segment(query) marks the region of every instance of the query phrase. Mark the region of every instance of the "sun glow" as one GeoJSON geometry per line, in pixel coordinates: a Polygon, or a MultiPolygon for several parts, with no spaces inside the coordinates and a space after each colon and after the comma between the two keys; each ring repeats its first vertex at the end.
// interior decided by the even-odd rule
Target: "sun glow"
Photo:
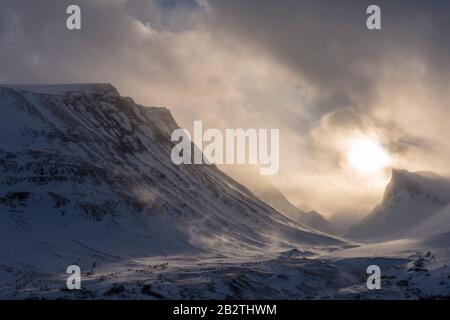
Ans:
{"type": "Polygon", "coordinates": [[[366,174],[373,174],[378,172],[382,169],[387,166],[391,164],[391,159],[388,154],[375,139],[369,138],[361,138],[351,142],[350,147],[347,153],[347,159],[349,164],[354,168],[360,172],[366,174]]]}

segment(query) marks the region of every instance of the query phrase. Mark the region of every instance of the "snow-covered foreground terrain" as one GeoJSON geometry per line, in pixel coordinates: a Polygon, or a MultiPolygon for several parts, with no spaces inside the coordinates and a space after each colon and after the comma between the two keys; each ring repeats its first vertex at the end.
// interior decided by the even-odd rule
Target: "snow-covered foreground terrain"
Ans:
{"type": "Polygon", "coordinates": [[[450,269],[448,265],[448,251],[431,252],[427,251],[419,251],[412,253],[408,251],[392,253],[392,244],[386,244],[384,254],[379,254],[384,248],[361,248],[353,252],[344,250],[331,255],[315,256],[310,252],[302,252],[295,249],[277,254],[266,254],[244,257],[179,256],[146,258],[92,265],[84,270],[82,289],[70,291],[66,289],[66,274],[42,273],[30,266],[16,264],[14,267],[0,266],[2,277],[0,281],[2,288],[0,298],[13,299],[219,299],[420,299],[450,298],[450,269]],[[366,284],[366,267],[375,264],[381,267],[382,273],[382,290],[368,290],[366,284]]]}
{"type": "Polygon", "coordinates": [[[169,111],[163,108],[143,107],[120,95],[111,85],[65,85],[61,86],[0,86],[0,133],[2,137],[0,144],[0,298],[130,299],[137,298],[226,299],[274,298],[303,299],[335,298],[362,299],[448,298],[450,294],[449,214],[446,181],[433,177],[418,177],[405,172],[396,172],[383,202],[366,221],[352,231],[355,240],[340,239],[293,221],[265,203],[247,189],[211,165],[176,166],[169,160],[173,145],[169,135],[177,126],[169,111]],[[82,290],[69,291],[66,287],[66,267],[73,264],[80,265],[82,273],[82,290]],[[379,264],[382,272],[382,290],[369,291],[366,285],[366,267],[379,264]],[[391,228],[394,234],[385,235],[384,223],[394,223],[391,228]],[[409,208],[415,208],[413,221],[406,220],[409,208]],[[407,222],[407,229],[401,228],[402,219],[407,222]]]}

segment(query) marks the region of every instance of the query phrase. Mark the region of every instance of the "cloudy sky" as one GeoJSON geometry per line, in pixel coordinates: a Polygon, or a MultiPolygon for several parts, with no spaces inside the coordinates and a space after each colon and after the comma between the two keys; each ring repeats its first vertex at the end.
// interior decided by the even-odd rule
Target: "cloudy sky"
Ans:
{"type": "Polygon", "coordinates": [[[42,0],[38,1],[0,0],[0,83],[45,83],[110,82],[124,95],[130,96],[143,105],[168,107],[182,127],[191,128],[194,120],[203,120],[205,127],[232,128],[281,128],[281,169],[278,175],[270,178],[294,203],[315,209],[326,215],[351,215],[356,217],[368,211],[380,199],[392,166],[413,170],[432,170],[444,175],[450,175],[450,135],[449,116],[450,44],[447,37],[450,26],[450,1],[404,1],[232,0],[42,0]],[[388,159],[381,169],[368,172],[352,164],[349,155],[355,146],[368,141],[372,142],[388,159]],[[69,4],[78,4],[82,11],[82,31],[68,31],[65,26],[66,9],[69,4]],[[366,7],[371,4],[379,4],[382,14],[382,30],[371,31],[366,28],[366,7]]]}

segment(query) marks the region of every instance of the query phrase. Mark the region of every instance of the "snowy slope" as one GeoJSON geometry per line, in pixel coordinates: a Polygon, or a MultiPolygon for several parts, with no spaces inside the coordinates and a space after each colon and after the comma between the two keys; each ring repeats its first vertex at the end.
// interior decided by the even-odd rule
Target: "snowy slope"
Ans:
{"type": "Polygon", "coordinates": [[[331,223],[318,212],[314,211],[305,212],[294,205],[271,183],[266,179],[258,174],[249,170],[234,170],[228,169],[228,172],[240,182],[247,187],[260,199],[291,219],[301,224],[316,230],[329,234],[336,234],[337,231],[331,223]]]}
{"type": "Polygon", "coordinates": [[[382,202],[366,217],[348,231],[347,237],[357,239],[391,239],[404,237],[411,233],[410,229],[418,226],[431,218],[450,203],[450,182],[434,173],[430,172],[416,172],[412,173],[404,170],[393,170],[391,180],[386,189],[382,202]]]}
{"type": "Polygon", "coordinates": [[[107,84],[72,85],[32,86],[0,86],[0,133],[2,137],[0,144],[0,258],[3,263],[32,265],[47,270],[53,266],[57,268],[75,261],[86,264],[99,261],[117,261],[125,257],[156,256],[181,253],[218,252],[225,254],[233,254],[278,248],[340,246],[342,241],[310,230],[290,220],[261,201],[232,179],[211,165],[179,166],[173,165],[170,159],[172,144],[170,134],[177,126],[168,109],[139,106],[132,99],[120,96],[116,89],[107,84]]]}
{"type": "Polygon", "coordinates": [[[439,247],[450,248],[450,205],[447,205],[432,216],[417,226],[406,231],[406,236],[409,238],[416,239],[420,239],[420,241],[433,247],[439,247]]]}

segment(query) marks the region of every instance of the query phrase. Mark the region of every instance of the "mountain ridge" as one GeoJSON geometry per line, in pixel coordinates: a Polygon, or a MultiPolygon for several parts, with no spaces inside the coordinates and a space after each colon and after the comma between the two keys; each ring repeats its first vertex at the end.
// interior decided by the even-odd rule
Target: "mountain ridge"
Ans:
{"type": "Polygon", "coordinates": [[[238,183],[212,165],[176,166],[170,161],[170,151],[174,144],[170,140],[170,133],[177,125],[167,108],[145,107],[137,104],[130,98],[120,96],[112,85],[83,85],[49,86],[32,86],[30,92],[18,87],[0,86],[0,106],[4,115],[0,121],[1,135],[7,138],[0,141],[0,175],[2,188],[0,194],[0,240],[2,244],[0,250],[7,257],[27,263],[64,260],[68,262],[81,257],[87,261],[100,257],[106,260],[117,257],[156,255],[178,252],[208,251],[233,254],[278,248],[344,246],[344,241],[308,229],[290,220],[258,199],[238,183]],[[27,246],[35,250],[35,255],[29,255],[29,250],[16,250],[27,246]],[[14,247],[8,247],[12,237],[18,239],[14,247]]]}
{"type": "Polygon", "coordinates": [[[249,170],[234,170],[228,169],[228,172],[238,181],[249,188],[256,196],[266,203],[285,215],[289,218],[301,224],[318,231],[333,235],[334,235],[338,232],[331,223],[319,213],[313,210],[309,211],[305,211],[291,203],[283,193],[275,186],[265,178],[254,172],[249,170]]]}
{"type": "Polygon", "coordinates": [[[386,186],[382,201],[374,208],[372,212],[355,225],[348,230],[346,237],[353,239],[374,239],[399,238],[406,234],[408,229],[416,227],[431,217],[440,210],[450,203],[450,180],[444,178],[433,172],[427,171],[421,171],[411,172],[401,169],[394,169],[393,168],[390,183],[386,186]]]}

